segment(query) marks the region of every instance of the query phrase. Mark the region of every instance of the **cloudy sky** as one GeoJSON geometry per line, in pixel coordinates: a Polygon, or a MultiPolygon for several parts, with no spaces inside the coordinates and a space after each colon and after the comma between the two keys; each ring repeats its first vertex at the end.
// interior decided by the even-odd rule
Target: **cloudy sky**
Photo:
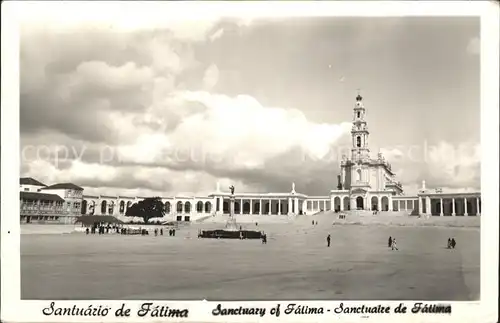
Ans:
{"type": "Polygon", "coordinates": [[[45,183],[70,182],[83,186],[86,194],[129,194],[134,195],[205,194],[214,190],[218,180],[223,188],[233,183],[239,191],[267,192],[288,192],[295,181],[297,191],[312,195],[325,195],[335,187],[341,155],[349,152],[352,111],[358,88],[364,98],[370,135],[369,141],[372,155],[383,152],[410,195],[424,178],[430,187],[478,189],[480,184],[479,20],[474,18],[329,18],[233,19],[212,19],[200,22],[178,20],[120,29],[113,24],[87,23],[25,23],[21,32],[20,85],[21,176],[31,176],[45,183]]]}

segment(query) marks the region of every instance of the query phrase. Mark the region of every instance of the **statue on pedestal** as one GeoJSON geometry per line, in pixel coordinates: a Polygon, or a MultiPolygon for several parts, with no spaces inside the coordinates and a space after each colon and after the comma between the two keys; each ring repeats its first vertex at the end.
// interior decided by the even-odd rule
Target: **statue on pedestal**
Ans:
{"type": "MultiPolygon", "coordinates": [[[[233,221],[231,221],[231,225],[234,225],[234,207],[235,203],[234,192],[235,188],[232,184],[229,188],[231,192],[230,201],[230,219],[233,219],[233,221]]],[[[227,227],[229,223],[228,221],[228,224],[225,226],[227,227]]]]}

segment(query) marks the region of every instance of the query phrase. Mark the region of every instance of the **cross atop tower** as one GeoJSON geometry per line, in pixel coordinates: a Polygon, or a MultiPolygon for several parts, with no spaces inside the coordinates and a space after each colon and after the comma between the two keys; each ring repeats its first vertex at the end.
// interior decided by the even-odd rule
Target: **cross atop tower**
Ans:
{"type": "Polygon", "coordinates": [[[356,101],[362,101],[362,96],[360,94],[360,90],[362,90],[358,88],[357,90],[357,94],[356,101]]]}

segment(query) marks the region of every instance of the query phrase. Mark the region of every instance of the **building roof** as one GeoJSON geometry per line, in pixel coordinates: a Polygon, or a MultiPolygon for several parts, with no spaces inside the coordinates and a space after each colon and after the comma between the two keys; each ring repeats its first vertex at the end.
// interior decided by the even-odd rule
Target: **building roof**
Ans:
{"type": "Polygon", "coordinates": [[[44,190],[57,189],[66,189],[79,190],[83,191],[84,189],[72,183],[58,183],[44,188],[44,190]]]}
{"type": "Polygon", "coordinates": [[[20,178],[20,184],[23,185],[43,186],[45,187],[46,185],[30,177],[23,177],[25,178],[20,178]]]}
{"type": "Polygon", "coordinates": [[[55,194],[51,194],[34,192],[27,192],[21,191],[20,194],[20,199],[25,200],[30,200],[51,201],[64,201],[64,199],[59,196],[55,194]]]}

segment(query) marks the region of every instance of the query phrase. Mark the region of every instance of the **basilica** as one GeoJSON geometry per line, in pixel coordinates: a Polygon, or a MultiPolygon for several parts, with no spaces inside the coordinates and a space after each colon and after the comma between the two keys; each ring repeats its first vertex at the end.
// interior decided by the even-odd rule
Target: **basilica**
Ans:
{"type": "MultiPolygon", "coordinates": [[[[206,196],[162,196],[167,220],[184,221],[189,222],[217,215],[230,215],[232,200],[235,216],[254,215],[269,215],[286,216],[309,215],[327,211],[342,212],[353,210],[362,211],[377,211],[395,215],[444,216],[479,216],[481,212],[481,192],[444,192],[439,189],[427,190],[424,180],[418,194],[411,196],[405,195],[401,183],[397,180],[389,162],[378,152],[377,158],[371,158],[369,146],[369,132],[367,124],[366,111],[362,96],[358,94],[354,104],[351,134],[352,138],[351,156],[342,156],[339,172],[332,175],[332,187],[336,187],[333,179],[337,178],[336,188],[323,196],[312,196],[296,191],[295,185],[291,182],[291,190],[287,192],[259,193],[225,191],[217,184],[214,191],[206,196]]],[[[73,223],[79,215],[111,215],[119,218],[123,217],[130,206],[145,198],[140,196],[84,195],[84,188],[71,183],[60,183],[48,186],[32,178],[20,178],[20,213],[21,223],[43,223],[52,222],[73,223]]]]}
{"type": "Polygon", "coordinates": [[[384,158],[380,152],[375,160],[370,157],[370,151],[368,143],[369,136],[369,132],[366,119],[366,110],[363,103],[363,98],[358,94],[353,111],[353,121],[351,133],[352,138],[351,157],[342,156],[340,175],[338,175],[338,182],[337,189],[330,192],[333,202],[334,210],[364,209],[368,210],[387,211],[392,210],[393,200],[398,201],[395,197],[403,195],[403,189],[401,183],[396,180],[396,174],[391,170],[391,166],[384,158]]]}

